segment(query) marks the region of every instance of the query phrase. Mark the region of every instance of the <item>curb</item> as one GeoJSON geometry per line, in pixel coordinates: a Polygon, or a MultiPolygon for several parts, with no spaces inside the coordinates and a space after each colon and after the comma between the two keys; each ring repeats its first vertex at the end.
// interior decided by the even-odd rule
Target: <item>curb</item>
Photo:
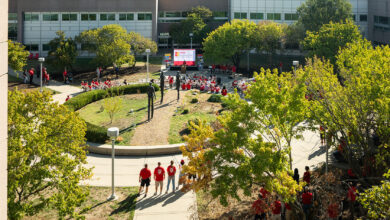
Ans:
{"type": "MultiPolygon", "coordinates": [[[[122,156],[151,156],[162,155],[181,154],[180,146],[184,146],[184,142],[180,144],[165,145],[145,146],[119,146],[115,145],[115,155],[122,156]]],[[[89,152],[89,153],[93,153],[103,155],[111,155],[112,147],[111,145],[103,145],[95,143],[87,142],[87,148],[89,152]]]]}

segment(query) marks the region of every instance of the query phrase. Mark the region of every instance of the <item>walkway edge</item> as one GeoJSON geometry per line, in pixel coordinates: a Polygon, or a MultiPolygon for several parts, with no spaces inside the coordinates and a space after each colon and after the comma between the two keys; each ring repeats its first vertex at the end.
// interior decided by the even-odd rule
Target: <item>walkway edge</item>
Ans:
{"type": "MultiPolygon", "coordinates": [[[[115,145],[115,155],[124,156],[151,156],[162,155],[181,154],[180,146],[184,146],[184,142],[179,144],[166,145],[144,146],[119,146],[115,145]]],[[[112,147],[111,145],[100,144],[88,142],[87,143],[89,153],[92,153],[104,155],[111,155],[112,147]]]]}

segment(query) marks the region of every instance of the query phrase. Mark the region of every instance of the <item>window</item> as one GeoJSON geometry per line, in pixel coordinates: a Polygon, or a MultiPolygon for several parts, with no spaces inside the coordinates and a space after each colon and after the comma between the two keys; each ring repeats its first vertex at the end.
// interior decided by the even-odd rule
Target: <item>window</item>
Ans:
{"type": "Polygon", "coordinates": [[[356,22],[356,15],[354,13],[352,16],[352,20],[356,22]]]}
{"type": "Polygon", "coordinates": [[[182,17],[182,13],[180,12],[165,12],[165,17],[182,17]]]}
{"type": "Polygon", "coordinates": [[[228,17],[228,13],[225,11],[214,11],[213,14],[214,17],[228,17]]]}
{"type": "Polygon", "coordinates": [[[114,21],[115,19],[115,14],[100,14],[100,20],[103,21],[114,21]]]}
{"type": "Polygon", "coordinates": [[[58,14],[43,14],[43,21],[58,21],[58,14]]]}
{"type": "Polygon", "coordinates": [[[49,51],[50,49],[50,45],[48,44],[42,44],[42,50],[45,51],[49,51]]]}
{"type": "Polygon", "coordinates": [[[39,14],[25,13],[24,16],[24,21],[39,21],[39,14]]]}
{"type": "Polygon", "coordinates": [[[17,24],[15,23],[9,23],[8,26],[8,39],[16,41],[14,40],[17,40],[17,24]]]}
{"type": "Polygon", "coordinates": [[[134,20],[134,14],[133,13],[130,13],[126,14],[119,14],[119,20],[123,21],[126,20],[134,20]]]}
{"type": "Polygon", "coordinates": [[[250,19],[259,20],[264,19],[264,14],[262,13],[250,13],[250,19]]]}
{"type": "Polygon", "coordinates": [[[298,15],[296,14],[290,13],[286,13],[285,16],[285,20],[289,20],[287,21],[294,20],[298,20],[298,15]]]}
{"type": "Polygon", "coordinates": [[[62,14],[62,21],[77,21],[77,14],[62,14]]]}
{"type": "Polygon", "coordinates": [[[39,48],[38,44],[26,44],[28,45],[24,45],[26,46],[26,50],[29,51],[39,51],[39,48]]]}
{"type": "Polygon", "coordinates": [[[367,20],[367,15],[360,15],[360,21],[362,22],[366,22],[367,20]]]}
{"type": "Polygon", "coordinates": [[[152,20],[152,14],[150,13],[138,13],[138,20],[152,20]]]}
{"type": "Polygon", "coordinates": [[[9,13],[8,16],[8,20],[11,21],[17,21],[17,13],[9,13]]]}
{"type": "Polygon", "coordinates": [[[247,19],[247,13],[235,12],[234,14],[234,18],[237,19],[247,19]]]}
{"type": "Polygon", "coordinates": [[[81,20],[84,21],[96,21],[96,16],[97,18],[96,14],[81,14],[81,20]]]}
{"type": "Polygon", "coordinates": [[[279,13],[267,13],[267,20],[281,20],[281,14],[279,13]]]}

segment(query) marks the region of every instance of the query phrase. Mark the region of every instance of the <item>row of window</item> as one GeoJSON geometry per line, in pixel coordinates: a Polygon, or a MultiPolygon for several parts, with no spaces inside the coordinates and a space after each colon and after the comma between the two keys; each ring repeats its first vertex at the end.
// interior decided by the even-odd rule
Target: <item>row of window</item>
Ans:
{"type": "MultiPolygon", "coordinates": [[[[266,20],[282,20],[282,14],[280,13],[267,13],[266,16],[267,16],[266,20]]],[[[294,13],[285,13],[284,16],[284,20],[289,21],[294,21],[298,20],[298,14],[294,13]]],[[[250,13],[250,19],[253,20],[264,20],[264,13],[250,13]]],[[[247,14],[246,12],[235,12],[234,15],[234,19],[248,19],[247,14]]],[[[368,21],[367,20],[367,15],[360,15],[359,17],[359,21],[364,22],[368,21]]],[[[353,15],[353,20],[356,21],[356,15],[353,15]]]]}
{"type": "MultiPolygon", "coordinates": [[[[188,13],[188,11],[163,11],[159,12],[159,17],[162,18],[176,18],[187,17],[188,13]]],[[[213,17],[228,17],[228,12],[226,11],[214,11],[213,13],[213,17]]]]}
{"type": "Polygon", "coordinates": [[[387,31],[389,31],[390,29],[390,17],[382,16],[374,16],[374,28],[378,30],[387,31]]]}
{"type": "MultiPolygon", "coordinates": [[[[39,44],[26,44],[23,46],[25,46],[27,51],[39,51],[39,44]]],[[[42,51],[49,51],[51,49],[49,44],[42,44],[42,51]]],[[[86,51],[89,45],[85,44],[82,44],[81,43],[80,48],[82,51],[86,51]]]]}
{"type": "MultiPolygon", "coordinates": [[[[115,13],[100,13],[102,14],[98,14],[99,16],[99,20],[102,21],[116,21],[117,17],[115,13]]],[[[74,13],[68,13],[66,14],[61,14],[62,21],[77,21],[78,19],[78,14],[74,13]]],[[[89,13],[84,13],[86,14],[81,14],[81,21],[95,21],[97,20],[97,14],[89,13]]],[[[42,14],[42,20],[45,21],[58,21],[59,19],[59,14],[53,14],[47,13],[49,14],[42,14]]],[[[134,13],[120,13],[118,17],[119,21],[134,20],[135,16],[134,17],[134,13]]],[[[39,14],[29,13],[25,13],[24,16],[24,21],[39,21],[39,14]]],[[[152,13],[137,13],[137,20],[152,20],[152,13]]]]}

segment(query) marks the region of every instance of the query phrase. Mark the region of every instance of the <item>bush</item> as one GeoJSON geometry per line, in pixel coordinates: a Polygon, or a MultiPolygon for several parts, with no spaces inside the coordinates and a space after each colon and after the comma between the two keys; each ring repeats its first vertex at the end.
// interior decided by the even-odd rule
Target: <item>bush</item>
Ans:
{"type": "Polygon", "coordinates": [[[188,109],[184,109],[182,113],[183,114],[188,114],[189,112],[189,110],[188,109]]]}
{"type": "Polygon", "coordinates": [[[107,130],[103,127],[98,126],[90,123],[86,122],[87,127],[86,136],[87,141],[97,143],[105,143],[109,138],[107,135],[107,130]]]}
{"type": "MultiPolygon", "coordinates": [[[[147,92],[148,83],[143,84],[128,85],[126,86],[115,87],[105,90],[94,90],[83,93],[67,101],[64,105],[68,107],[74,111],[76,111],[89,104],[105,98],[108,96],[114,96],[130,94],[136,94],[139,90],[142,94],[147,92]]],[[[160,90],[159,89],[159,86],[155,84],[152,85],[154,86],[156,91],[160,90]]]]}
{"type": "Polygon", "coordinates": [[[198,99],[197,98],[193,98],[191,101],[191,103],[198,103],[198,99]]]}
{"type": "Polygon", "coordinates": [[[221,103],[222,101],[222,95],[216,94],[212,94],[214,95],[211,95],[207,101],[210,102],[221,103]]]}

